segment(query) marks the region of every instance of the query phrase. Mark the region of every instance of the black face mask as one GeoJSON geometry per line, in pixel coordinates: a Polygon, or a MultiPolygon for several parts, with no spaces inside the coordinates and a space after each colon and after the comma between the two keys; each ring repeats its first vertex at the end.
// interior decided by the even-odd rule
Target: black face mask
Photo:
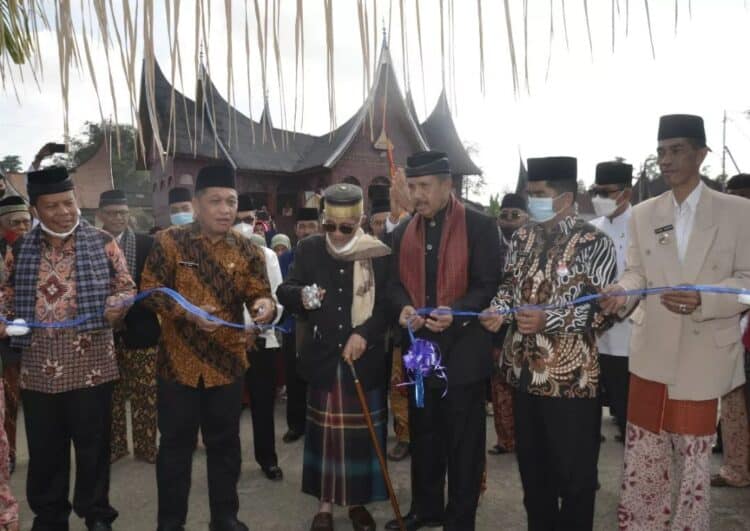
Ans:
{"type": "Polygon", "coordinates": [[[501,231],[503,235],[503,236],[506,240],[510,240],[517,229],[510,227],[501,227],[501,231]]]}

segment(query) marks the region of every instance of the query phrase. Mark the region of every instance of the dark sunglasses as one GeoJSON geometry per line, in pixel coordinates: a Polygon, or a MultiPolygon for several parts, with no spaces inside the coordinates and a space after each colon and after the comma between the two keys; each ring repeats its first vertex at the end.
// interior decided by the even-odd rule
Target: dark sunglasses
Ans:
{"type": "Polygon", "coordinates": [[[612,194],[620,193],[625,189],[621,187],[613,190],[593,189],[593,188],[589,190],[589,196],[592,197],[610,198],[612,194]]]}
{"type": "Polygon", "coordinates": [[[520,219],[523,215],[523,213],[516,211],[501,211],[499,217],[501,219],[507,221],[515,221],[520,219]]]}
{"type": "Polygon", "coordinates": [[[349,224],[338,224],[331,222],[326,221],[322,225],[323,230],[328,233],[334,233],[338,229],[341,234],[348,235],[353,233],[355,229],[355,225],[349,224]]]}

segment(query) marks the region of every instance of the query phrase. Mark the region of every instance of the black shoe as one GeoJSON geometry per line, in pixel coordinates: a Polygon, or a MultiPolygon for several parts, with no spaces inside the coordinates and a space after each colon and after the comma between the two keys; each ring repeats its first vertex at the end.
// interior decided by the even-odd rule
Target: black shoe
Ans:
{"type": "Polygon", "coordinates": [[[488,450],[488,454],[493,455],[502,455],[508,453],[508,450],[507,450],[503,447],[499,445],[494,446],[488,450]]]}
{"type": "Polygon", "coordinates": [[[262,467],[262,471],[269,480],[275,481],[279,481],[283,479],[283,471],[276,465],[270,465],[272,466],[262,467]]]}
{"type": "MultiPolygon", "coordinates": [[[[414,531],[423,528],[428,528],[443,527],[443,521],[435,519],[424,519],[411,512],[410,512],[402,517],[402,518],[406,531],[414,531]]],[[[386,523],[385,529],[398,531],[400,529],[398,521],[394,519],[386,523]]]]}
{"type": "Polygon", "coordinates": [[[219,522],[211,522],[209,525],[209,531],[249,531],[248,526],[236,519],[219,522]]]}
{"type": "Polygon", "coordinates": [[[283,442],[288,444],[296,441],[303,437],[304,433],[298,432],[295,430],[290,429],[283,435],[282,440],[283,442]]]}
{"type": "Polygon", "coordinates": [[[88,525],[87,524],[88,531],[112,531],[112,527],[111,524],[103,521],[95,521],[88,525]]]}
{"type": "Polygon", "coordinates": [[[621,434],[617,434],[614,438],[615,441],[620,443],[624,443],[625,439],[625,436],[621,434]]]}
{"type": "Polygon", "coordinates": [[[600,434],[600,441],[601,443],[606,442],[606,437],[602,434],[600,434]]]}

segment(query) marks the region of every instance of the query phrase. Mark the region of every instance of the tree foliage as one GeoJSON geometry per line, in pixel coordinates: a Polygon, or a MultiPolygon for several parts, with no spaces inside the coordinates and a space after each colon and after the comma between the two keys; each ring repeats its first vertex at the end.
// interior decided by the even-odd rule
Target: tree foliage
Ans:
{"type": "Polygon", "coordinates": [[[501,203],[500,198],[500,193],[490,195],[489,201],[489,205],[487,209],[487,214],[491,216],[496,218],[499,216],[501,203]]]}
{"type": "Polygon", "coordinates": [[[91,122],[86,122],[80,134],[73,137],[69,145],[69,152],[55,157],[55,162],[70,168],[79,166],[87,161],[95,155],[104,141],[110,143],[112,154],[112,175],[115,188],[122,189],[127,191],[147,193],[149,188],[148,173],[136,170],[137,155],[136,150],[136,129],[128,125],[119,125],[120,133],[119,155],[114,126],[107,124],[99,124],[91,122]]]}
{"type": "Polygon", "coordinates": [[[21,161],[20,156],[16,155],[5,155],[0,161],[0,169],[3,173],[14,172],[19,172],[23,171],[23,167],[21,161]]]}

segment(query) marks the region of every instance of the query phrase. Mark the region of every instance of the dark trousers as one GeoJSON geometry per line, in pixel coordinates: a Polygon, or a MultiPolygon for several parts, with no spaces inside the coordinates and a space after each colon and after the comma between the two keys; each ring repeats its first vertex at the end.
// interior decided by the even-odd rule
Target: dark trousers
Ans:
{"type": "Polygon", "coordinates": [[[277,465],[277,456],[275,450],[274,408],[276,393],[276,360],[279,349],[267,349],[263,347],[264,339],[258,338],[258,349],[248,351],[248,359],[250,366],[246,373],[246,383],[250,398],[250,406],[253,430],[254,457],[260,467],[267,467],[277,465]]]}
{"type": "Polygon", "coordinates": [[[474,529],[476,512],[485,462],[486,428],[485,396],[487,387],[483,380],[474,384],[451,386],[446,396],[441,397],[445,389],[425,387],[424,408],[416,408],[412,387],[409,393],[410,446],[411,456],[412,503],[411,510],[421,517],[428,519],[444,520],[444,529],[450,531],[456,530],[469,531],[474,529]],[[448,479],[448,501],[447,507],[443,498],[447,471],[448,479]]]}
{"type": "Polygon", "coordinates": [[[307,384],[299,375],[297,371],[297,361],[296,334],[284,335],[282,346],[282,350],[284,359],[285,375],[287,393],[286,416],[288,429],[301,434],[305,433],[306,411],[306,404],[307,384]]]}
{"type": "Polygon", "coordinates": [[[109,502],[110,464],[110,433],[113,383],[109,382],[98,386],[54,394],[25,390],[21,391],[29,453],[29,465],[26,489],[29,505],[35,515],[33,531],[67,531],[71,506],[68,500],[70,481],[70,449],[72,441],[75,453],[76,475],[72,507],[78,516],[85,519],[87,526],[96,521],[113,522],[118,515],[109,502]]]}
{"type": "Polygon", "coordinates": [[[239,506],[237,487],[241,466],[241,453],[239,431],[239,420],[241,409],[242,379],[228,385],[206,388],[201,384],[196,388],[159,378],[157,385],[157,406],[160,441],[157,459],[158,515],[159,527],[167,529],[185,525],[191,481],[192,459],[199,427],[206,448],[209,498],[211,521],[215,523],[230,521],[236,518],[239,506]]]}
{"type": "Polygon", "coordinates": [[[514,404],[516,452],[524,493],[524,503],[527,513],[529,531],[584,531],[593,529],[593,523],[601,424],[600,404],[598,398],[554,398],[534,396],[524,392],[515,392],[514,404]]]}
{"type": "Polygon", "coordinates": [[[625,429],[627,420],[627,407],[630,376],[629,371],[629,358],[625,356],[616,356],[600,353],[601,383],[607,395],[611,412],[616,419],[621,436],[626,433],[625,429]]]}

